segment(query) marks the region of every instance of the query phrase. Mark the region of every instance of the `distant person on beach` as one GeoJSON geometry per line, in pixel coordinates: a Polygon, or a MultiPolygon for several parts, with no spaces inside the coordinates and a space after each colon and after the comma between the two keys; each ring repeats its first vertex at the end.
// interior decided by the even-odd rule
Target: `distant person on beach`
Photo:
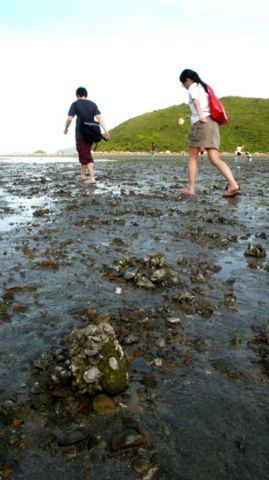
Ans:
{"type": "Polygon", "coordinates": [[[248,160],[250,163],[252,160],[252,156],[250,152],[245,152],[248,160]]]}
{"type": "Polygon", "coordinates": [[[239,157],[240,159],[242,152],[242,145],[238,145],[236,148],[235,152],[238,159],[239,157]]]}
{"type": "Polygon", "coordinates": [[[109,137],[109,133],[106,128],[102,115],[95,103],[87,99],[88,93],[84,87],[79,87],[76,91],[77,100],[73,103],[71,105],[69,109],[65,125],[64,133],[68,134],[68,129],[74,117],[76,116],[76,127],[75,131],[76,147],[78,153],[79,161],[81,165],[81,172],[79,178],[83,180],[87,179],[86,175],[88,170],[90,177],[86,182],[87,184],[95,184],[94,162],[91,151],[92,144],[88,141],[84,139],[80,131],[81,120],[92,122],[95,120],[100,124],[104,132],[103,135],[107,140],[109,137]]]}
{"type": "Polygon", "coordinates": [[[220,141],[219,127],[216,121],[211,118],[208,101],[207,84],[201,80],[198,74],[194,71],[189,69],[184,69],[180,75],[179,79],[183,86],[188,90],[189,96],[189,105],[191,112],[191,127],[188,138],[189,142],[188,173],[188,186],[180,191],[181,195],[190,196],[195,196],[195,186],[198,169],[197,165],[200,147],[203,144],[211,164],[216,167],[228,182],[228,187],[222,196],[227,197],[232,197],[240,193],[240,189],[239,185],[236,181],[230,168],[220,157],[218,153],[220,141]]]}
{"type": "Polygon", "coordinates": [[[202,159],[203,157],[205,152],[205,148],[203,146],[199,148],[199,154],[202,159]]]}
{"type": "Polygon", "coordinates": [[[156,151],[156,147],[155,143],[152,142],[151,147],[151,151],[153,159],[155,156],[156,151]]]}

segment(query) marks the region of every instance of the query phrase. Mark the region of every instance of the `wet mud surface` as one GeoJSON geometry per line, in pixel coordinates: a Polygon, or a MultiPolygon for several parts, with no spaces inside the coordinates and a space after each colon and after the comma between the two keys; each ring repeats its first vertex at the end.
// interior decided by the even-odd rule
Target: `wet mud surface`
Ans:
{"type": "Polygon", "coordinates": [[[178,190],[185,185],[186,165],[184,160],[168,158],[149,160],[96,161],[97,186],[88,186],[78,179],[79,168],[76,161],[37,163],[1,159],[0,192],[0,238],[1,260],[0,317],[1,346],[0,355],[0,479],[113,479],[200,480],[263,479],[268,477],[269,455],[269,330],[268,299],[269,271],[268,192],[269,158],[255,158],[250,163],[243,159],[240,165],[231,158],[229,162],[240,182],[242,194],[230,199],[222,198],[226,184],[205,159],[201,162],[196,198],[179,198],[178,190]],[[65,361],[64,338],[74,330],[105,320],[112,325],[129,359],[129,385],[127,390],[110,398],[105,412],[98,410],[90,397],[77,394],[55,380],[52,370],[65,361]]]}

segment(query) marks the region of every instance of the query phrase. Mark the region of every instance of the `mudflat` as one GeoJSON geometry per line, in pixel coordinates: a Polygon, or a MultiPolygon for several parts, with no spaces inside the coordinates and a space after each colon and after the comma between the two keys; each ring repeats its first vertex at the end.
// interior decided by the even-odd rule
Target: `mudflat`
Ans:
{"type": "Polygon", "coordinates": [[[240,183],[242,193],[233,198],[222,198],[227,184],[206,159],[200,161],[197,196],[181,198],[179,189],[186,186],[186,160],[182,158],[121,158],[113,161],[105,160],[95,162],[97,185],[88,185],[78,179],[79,167],[76,159],[66,160],[1,159],[0,203],[0,244],[1,254],[0,319],[1,345],[0,362],[0,479],[113,479],[203,480],[264,479],[268,477],[269,435],[269,331],[268,300],[269,270],[268,193],[269,159],[265,157],[236,161],[232,157],[227,159],[240,183]],[[128,388],[121,393],[106,399],[100,410],[89,396],[79,394],[66,382],[60,383],[55,375],[67,361],[64,340],[73,330],[102,322],[110,322],[129,360],[128,388]]]}

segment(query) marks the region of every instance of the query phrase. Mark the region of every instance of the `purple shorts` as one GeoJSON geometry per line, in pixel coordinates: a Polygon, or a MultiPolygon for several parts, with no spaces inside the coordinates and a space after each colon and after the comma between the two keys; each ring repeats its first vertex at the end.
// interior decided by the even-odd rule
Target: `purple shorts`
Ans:
{"type": "Polygon", "coordinates": [[[76,142],[76,146],[79,158],[79,162],[83,165],[86,165],[90,163],[93,163],[93,158],[91,152],[91,144],[87,141],[84,139],[77,139],[76,142]]]}

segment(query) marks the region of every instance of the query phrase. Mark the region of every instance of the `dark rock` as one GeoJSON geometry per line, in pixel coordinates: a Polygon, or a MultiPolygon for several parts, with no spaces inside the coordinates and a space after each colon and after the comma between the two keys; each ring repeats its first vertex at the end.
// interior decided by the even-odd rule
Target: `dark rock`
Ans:
{"type": "Polygon", "coordinates": [[[261,244],[255,244],[253,243],[248,245],[247,249],[244,254],[246,256],[254,257],[259,258],[263,258],[266,256],[266,252],[264,248],[261,244]]]}
{"type": "Polygon", "coordinates": [[[130,429],[125,431],[111,437],[111,448],[113,452],[115,452],[126,449],[131,448],[136,448],[148,444],[147,439],[144,434],[139,433],[134,430],[130,429]]]}
{"type": "Polygon", "coordinates": [[[89,437],[89,432],[86,430],[82,429],[78,429],[65,435],[64,437],[58,439],[58,442],[57,442],[59,446],[63,447],[75,444],[81,442],[85,440],[89,437]]]}

